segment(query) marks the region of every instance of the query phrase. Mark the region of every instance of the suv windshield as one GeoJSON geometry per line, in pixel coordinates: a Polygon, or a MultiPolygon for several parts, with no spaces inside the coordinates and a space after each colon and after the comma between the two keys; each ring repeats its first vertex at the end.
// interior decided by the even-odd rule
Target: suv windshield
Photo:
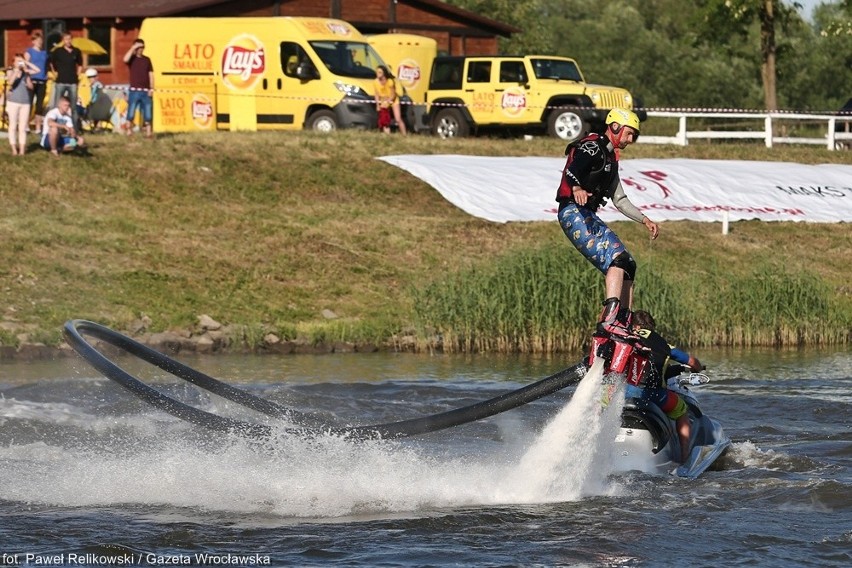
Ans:
{"type": "Polygon", "coordinates": [[[539,79],[547,79],[568,80],[578,82],[583,82],[583,78],[578,67],[574,61],[558,59],[533,59],[531,60],[535,76],[539,79]]]}
{"type": "Polygon", "coordinates": [[[375,75],[375,68],[379,65],[384,63],[378,54],[369,44],[358,42],[336,41],[313,41],[309,43],[316,52],[328,70],[337,75],[349,77],[374,79],[375,75]]]}

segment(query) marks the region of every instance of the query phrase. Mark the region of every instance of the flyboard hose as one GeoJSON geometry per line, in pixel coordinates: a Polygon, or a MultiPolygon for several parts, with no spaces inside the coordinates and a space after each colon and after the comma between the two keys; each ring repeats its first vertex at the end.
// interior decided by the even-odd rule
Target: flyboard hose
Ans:
{"type": "Polygon", "coordinates": [[[69,320],[64,326],[65,339],[73,349],[97,370],[152,406],[185,421],[216,431],[234,433],[256,439],[269,438],[277,431],[306,436],[325,434],[340,435],[355,439],[377,439],[400,438],[437,431],[483,419],[523,405],[554,393],[580,381],[587,371],[586,365],[581,362],[527,386],[472,405],[424,417],[382,424],[365,426],[334,426],[323,423],[318,418],[299,413],[231,386],[183,364],[126,336],[99,324],[84,320],[69,320]],[[99,351],[83,337],[84,334],[105,342],[200,388],[270,417],[289,421],[296,425],[279,428],[270,425],[228,418],[204,411],[178,401],[153,388],[127,372],[99,351]]]}

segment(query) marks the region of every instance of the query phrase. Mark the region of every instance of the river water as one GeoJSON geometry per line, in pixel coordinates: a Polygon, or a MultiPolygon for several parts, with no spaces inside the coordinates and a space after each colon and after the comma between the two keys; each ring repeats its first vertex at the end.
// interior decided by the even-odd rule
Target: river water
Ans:
{"type": "MultiPolygon", "coordinates": [[[[850,411],[852,356],[847,350],[719,352],[701,352],[713,381],[695,390],[704,411],[720,421],[735,444],[715,469],[692,481],[669,476],[610,472],[605,450],[618,420],[589,413],[584,383],[528,405],[476,423],[401,441],[352,442],[331,435],[304,440],[283,432],[261,443],[206,431],[150,408],[76,357],[57,361],[0,363],[0,566],[206,565],[343,566],[849,566],[852,562],[852,489],[850,411]]],[[[548,376],[575,362],[553,358],[494,356],[439,356],[382,353],[320,356],[228,356],[180,358],[182,362],[248,391],[335,424],[372,424],[428,415],[485,400],[548,376]]],[[[250,421],[261,417],[128,358],[118,358],[120,365],[171,395],[210,411],[250,421]]]]}

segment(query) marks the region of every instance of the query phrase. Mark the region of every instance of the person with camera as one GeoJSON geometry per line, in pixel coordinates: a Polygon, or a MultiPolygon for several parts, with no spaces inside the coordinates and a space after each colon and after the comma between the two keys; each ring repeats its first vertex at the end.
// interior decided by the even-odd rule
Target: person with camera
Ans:
{"type": "Polygon", "coordinates": [[[53,156],[58,157],[60,152],[69,152],[77,148],[85,148],[85,143],[83,138],[76,130],[72,112],[72,105],[69,98],[61,96],[57,106],[49,111],[45,117],[45,125],[41,141],[41,146],[50,151],[53,156]]]}
{"type": "Polygon", "coordinates": [[[13,66],[6,71],[6,110],[9,121],[8,136],[13,155],[24,155],[26,150],[26,139],[30,113],[30,106],[32,98],[33,85],[30,75],[41,71],[38,67],[26,60],[22,54],[18,53],[14,56],[13,66]]]}

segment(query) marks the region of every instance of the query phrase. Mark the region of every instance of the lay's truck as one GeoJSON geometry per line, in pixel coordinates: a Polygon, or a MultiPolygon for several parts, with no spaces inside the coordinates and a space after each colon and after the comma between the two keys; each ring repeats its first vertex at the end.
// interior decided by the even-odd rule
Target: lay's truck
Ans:
{"type": "Polygon", "coordinates": [[[368,41],[376,50],[389,67],[400,87],[404,88],[408,98],[403,98],[403,103],[411,103],[404,106],[404,111],[407,123],[419,130],[423,129],[418,127],[424,124],[426,94],[429,84],[429,76],[433,62],[437,55],[437,41],[432,38],[413,34],[391,33],[369,36],[368,41]]]}
{"type": "Polygon", "coordinates": [[[375,68],[383,62],[375,50],[351,24],[335,19],[290,17],[236,18],[147,18],[143,22],[138,36],[146,42],[146,55],[151,58],[155,73],[154,130],[161,132],[232,130],[311,129],[323,131],[354,127],[373,129],[377,123],[374,97],[375,68]]]}

